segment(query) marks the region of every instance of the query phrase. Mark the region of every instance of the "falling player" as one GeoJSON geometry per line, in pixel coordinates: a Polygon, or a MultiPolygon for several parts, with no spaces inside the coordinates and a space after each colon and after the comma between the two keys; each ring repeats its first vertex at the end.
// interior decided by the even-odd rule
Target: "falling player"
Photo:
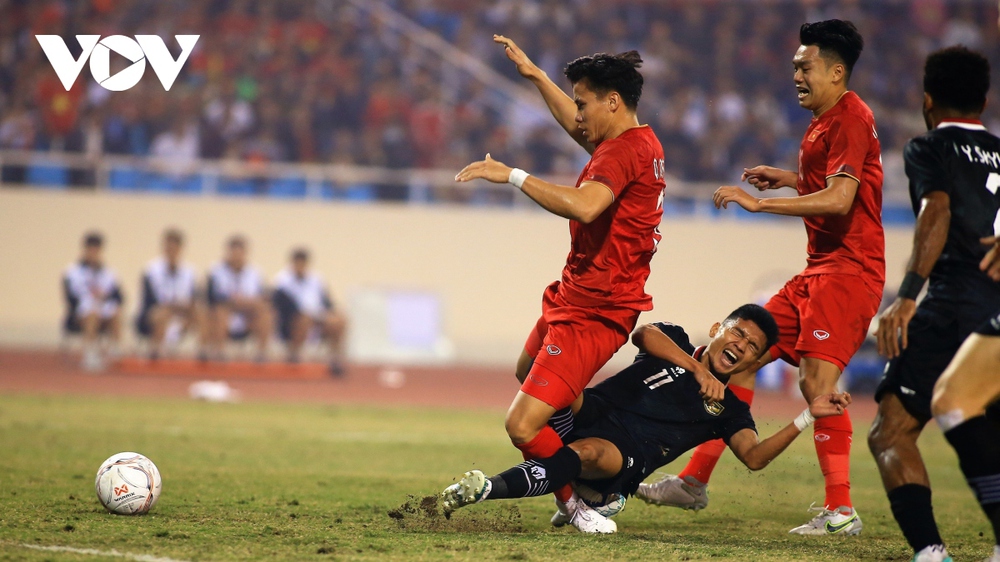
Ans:
{"type": "MultiPolygon", "coordinates": [[[[842,371],[865,338],[870,321],[877,312],[884,284],[884,237],[881,223],[882,179],[880,148],[871,109],[847,86],[852,70],[863,48],[863,39],[851,22],[831,20],[800,26],[800,45],[792,61],[799,105],[814,114],[800,146],[798,173],[762,165],[744,170],[743,179],[759,190],[793,187],[799,196],[760,199],[734,186],[719,187],[713,198],[717,208],[733,203],[749,211],[803,217],[808,237],[807,269],[790,280],[765,306],[777,319],[780,330],[779,342],[748,372],[733,376],[730,387],[743,401],[751,402],[756,369],[778,358],[800,367],[800,388],[807,402],[834,391],[842,371]]],[[[853,429],[849,415],[824,418],[814,427],[814,441],[827,492],[823,506],[811,521],[789,532],[802,535],[859,534],[863,526],[850,498],[849,457],[853,429]]],[[[719,440],[698,447],[682,473],[640,488],[636,495],[651,503],[698,509],[708,504],[705,486],[725,445],[719,440]]]]}
{"type": "MultiPolygon", "coordinates": [[[[573,97],[568,96],[509,39],[502,36],[494,36],[521,75],[530,80],[538,89],[558,123],[592,155],[574,187],[553,184],[490,158],[470,164],[457,174],[456,181],[464,182],[482,178],[495,183],[511,183],[549,212],[570,219],[571,248],[561,278],[547,287],[542,298],[542,316],[529,336],[517,364],[516,374],[522,385],[507,414],[505,425],[511,440],[527,459],[550,457],[564,446],[559,436],[547,423],[559,410],[562,418],[596,373],[627,340],[641,311],[652,309],[651,297],[643,290],[660,235],[657,229],[662,215],[663,149],[650,127],[639,124],[636,112],[642,89],[641,60],[636,51],[613,55],[602,53],[579,58],[570,63],[564,72],[572,84],[573,97]]],[[[573,491],[568,486],[555,491],[559,510],[552,523],[566,523],[571,515],[565,506],[573,491]]],[[[722,398],[722,386],[705,379],[714,399],[722,398]]]]}
{"type": "Polygon", "coordinates": [[[923,115],[929,132],[909,141],[903,152],[914,212],[918,213],[912,253],[897,298],[880,318],[876,335],[880,352],[890,359],[875,396],[880,405],[868,437],[895,519],[915,554],[914,562],[941,562],[949,559],[933,516],[929,479],[916,441],[931,416],[933,386],[966,338],[1000,307],[1000,286],[978,267],[987,252],[980,239],[994,234],[1000,205],[1000,139],[986,131],[980,120],[989,87],[989,61],[964,47],[952,47],[930,54],[925,63],[923,115]],[[928,293],[917,307],[916,299],[929,277],[928,293]]]}
{"type": "MultiPolygon", "coordinates": [[[[726,382],[730,374],[741,371],[760,358],[777,339],[778,329],[772,316],[760,306],[749,304],[737,309],[722,322],[711,326],[709,346],[694,348],[682,327],[665,323],[646,325],[636,331],[632,340],[641,351],[632,365],[593,388],[586,389],[575,407],[574,427],[566,437],[567,444],[549,458],[530,460],[487,479],[480,470],[468,471],[460,481],[442,492],[444,508],[449,511],[478,501],[542,495],[552,488],[574,481],[581,497],[602,505],[634,493],[640,482],[653,472],[697,444],[716,438],[723,438],[736,455],[750,470],[761,470],[780,454],[814,418],[841,414],[850,401],[849,395],[833,393],[817,397],[794,422],[767,439],[759,441],[749,406],[727,390],[721,400],[703,400],[695,372],[726,382]]],[[[583,532],[614,533],[618,527],[583,501],[577,501],[571,523],[583,532]]]]}

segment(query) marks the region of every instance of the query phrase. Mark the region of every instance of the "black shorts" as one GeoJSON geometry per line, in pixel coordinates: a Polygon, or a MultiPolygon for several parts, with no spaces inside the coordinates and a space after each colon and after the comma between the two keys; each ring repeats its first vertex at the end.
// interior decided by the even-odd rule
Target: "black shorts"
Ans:
{"type": "Polygon", "coordinates": [[[929,307],[921,304],[908,326],[908,346],[901,354],[886,364],[884,375],[875,391],[875,399],[878,403],[887,391],[897,395],[906,410],[917,419],[927,422],[932,417],[930,405],[935,384],[962,344],[978,321],[959,317],[952,312],[936,307],[929,307]]]}
{"type": "MultiPolygon", "coordinates": [[[[618,419],[612,414],[595,421],[592,425],[582,428],[577,428],[566,437],[566,443],[590,437],[604,439],[614,444],[621,454],[623,461],[622,469],[614,477],[600,480],[592,480],[578,479],[579,483],[583,484],[607,498],[615,494],[626,496],[634,494],[641,482],[648,476],[647,469],[648,464],[641,450],[618,419]]],[[[606,503],[594,499],[590,499],[599,503],[606,503]]]]}
{"type": "Polygon", "coordinates": [[[988,336],[1000,336],[1000,311],[997,311],[992,317],[978,327],[974,332],[978,334],[988,336]]]}

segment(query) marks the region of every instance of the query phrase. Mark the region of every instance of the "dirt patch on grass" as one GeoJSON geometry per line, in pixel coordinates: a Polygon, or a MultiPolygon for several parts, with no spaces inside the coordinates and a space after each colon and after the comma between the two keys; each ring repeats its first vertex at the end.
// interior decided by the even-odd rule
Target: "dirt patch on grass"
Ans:
{"type": "Polygon", "coordinates": [[[487,530],[503,533],[524,533],[525,529],[522,524],[520,511],[516,505],[472,506],[456,512],[445,514],[440,507],[438,496],[434,495],[419,497],[410,495],[405,503],[387,512],[388,516],[397,522],[401,529],[427,531],[479,532],[487,530]]]}

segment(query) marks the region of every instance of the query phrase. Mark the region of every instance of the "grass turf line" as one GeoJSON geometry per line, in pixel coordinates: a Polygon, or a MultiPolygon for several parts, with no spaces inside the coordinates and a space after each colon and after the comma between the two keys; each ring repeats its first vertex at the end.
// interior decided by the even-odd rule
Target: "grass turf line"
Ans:
{"type": "MultiPolygon", "coordinates": [[[[547,522],[554,508],[550,497],[492,502],[461,509],[448,521],[419,510],[419,498],[436,493],[467,469],[478,468],[492,474],[520,461],[504,435],[501,412],[378,407],[269,404],[207,404],[175,399],[0,396],[0,560],[93,560],[94,556],[28,550],[20,544],[143,553],[150,556],[192,560],[309,559],[542,560],[572,558],[690,560],[906,560],[911,555],[892,518],[874,464],[864,444],[865,426],[857,423],[852,471],[853,497],[865,524],[862,537],[811,538],[789,536],[787,530],[808,520],[808,503],[822,501],[822,481],[810,440],[803,436],[766,470],[750,474],[727,452],[712,480],[710,507],[698,513],[648,506],[632,499],[618,518],[620,534],[608,537],[583,536],[571,529],[553,530],[547,522]],[[93,482],[98,465],[112,453],[129,450],[141,452],[157,463],[164,480],[163,494],[153,512],[140,518],[105,514],[94,495],[93,482]],[[414,512],[389,517],[409,501],[414,512]]],[[[932,425],[921,440],[934,488],[935,514],[955,559],[982,559],[991,547],[990,529],[963,480],[953,453],[932,425]]],[[[766,436],[787,422],[760,424],[766,436]]],[[[668,469],[676,472],[686,460],[686,455],[668,469]]]]}

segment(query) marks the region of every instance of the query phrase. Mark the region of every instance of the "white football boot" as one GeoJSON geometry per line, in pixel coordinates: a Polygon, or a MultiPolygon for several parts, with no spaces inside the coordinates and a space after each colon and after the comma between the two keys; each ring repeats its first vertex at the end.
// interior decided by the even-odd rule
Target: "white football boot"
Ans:
{"type": "Polygon", "coordinates": [[[464,474],[462,479],[446,488],[441,494],[443,507],[443,511],[448,514],[464,506],[482,501],[492,488],[492,483],[480,470],[472,470],[464,474]]]}
{"type": "Polygon", "coordinates": [[[820,513],[807,523],[789,530],[790,534],[818,536],[823,535],[846,535],[851,536],[860,534],[862,530],[862,522],[855,509],[842,506],[834,511],[829,510],[824,507],[816,507],[810,506],[809,511],[816,511],[820,513]],[[840,511],[850,509],[850,513],[845,514],[840,511]]]}
{"type": "Polygon", "coordinates": [[[617,532],[617,524],[612,520],[601,515],[581,501],[577,501],[569,523],[581,532],[591,534],[612,534],[617,532]]]}
{"type": "Polygon", "coordinates": [[[692,476],[688,476],[682,479],[674,475],[667,475],[653,484],[640,484],[635,496],[647,503],[656,505],[676,507],[688,510],[698,511],[707,507],[708,503],[707,485],[702,483],[692,476]]]}
{"type": "Polygon", "coordinates": [[[953,562],[952,558],[948,555],[946,548],[942,545],[930,545],[915,554],[911,562],[953,562]]]}
{"type": "Polygon", "coordinates": [[[982,562],[1000,562],[1000,545],[995,545],[994,550],[992,556],[987,558],[982,562]]]}
{"type": "Polygon", "coordinates": [[[551,524],[555,527],[561,527],[570,523],[577,506],[579,499],[575,492],[567,502],[562,502],[557,498],[555,498],[555,502],[557,509],[556,513],[551,518],[551,524]]]}

